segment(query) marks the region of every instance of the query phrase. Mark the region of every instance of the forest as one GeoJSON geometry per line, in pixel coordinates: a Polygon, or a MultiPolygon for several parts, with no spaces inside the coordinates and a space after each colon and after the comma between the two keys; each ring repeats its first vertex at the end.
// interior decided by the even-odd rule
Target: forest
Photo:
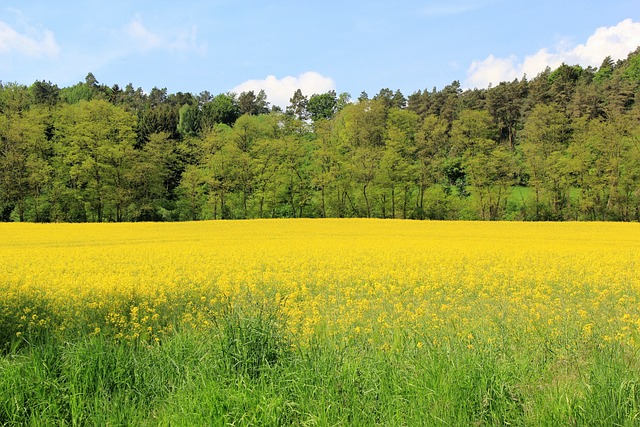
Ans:
{"type": "Polygon", "coordinates": [[[640,48],[618,62],[606,57],[599,68],[563,64],[555,69],[483,89],[463,89],[457,80],[439,90],[418,90],[408,96],[385,87],[371,97],[363,91],[355,100],[349,93],[293,94],[286,109],[270,105],[265,92],[221,93],[173,93],[154,87],[148,94],[129,83],[126,87],[102,85],[91,72],[77,85],[60,88],[52,82],[37,81],[30,85],[0,82],[0,221],[63,222],[167,221],[293,217],[365,217],[445,220],[604,221],[640,221],[640,48]]]}

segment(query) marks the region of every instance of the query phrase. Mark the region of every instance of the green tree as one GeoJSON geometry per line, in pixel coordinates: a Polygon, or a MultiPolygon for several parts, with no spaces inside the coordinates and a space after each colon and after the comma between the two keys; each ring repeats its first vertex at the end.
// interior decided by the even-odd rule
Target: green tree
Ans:
{"type": "Polygon", "coordinates": [[[253,115],[265,114],[269,112],[269,105],[266,94],[264,90],[260,90],[257,95],[252,91],[243,92],[238,96],[237,101],[240,115],[248,114],[253,115]]]}
{"type": "Polygon", "coordinates": [[[339,144],[343,147],[344,154],[348,161],[346,166],[348,170],[341,182],[345,192],[345,200],[349,202],[355,214],[371,217],[373,212],[373,203],[372,192],[375,178],[378,172],[380,159],[384,148],[386,116],[383,104],[379,101],[367,100],[358,103],[349,105],[343,109],[337,117],[338,122],[336,131],[339,144]],[[359,189],[357,198],[351,194],[351,186],[359,189]],[[364,206],[359,209],[357,201],[361,196],[364,206]]]}
{"type": "Polygon", "coordinates": [[[136,152],[135,158],[128,173],[132,190],[132,207],[131,218],[140,221],[155,221],[171,219],[165,207],[168,197],[174,186],[172,179],[178,168],[178,159],[172,142],[167,133],[155,133],[150,135],[144,146],[136,152]]]}
{"type": "Polygon", "coordinates": [[[539,104],[531,112],[525,121],[521,136],[522,140],[520,148],[523,155],[525,172],[529,175],[528,184],[534,189],[535,197],[535,206],[534,219],[538,220],[547,219],[562,219],[563,211],[569,202],[570,179],[566,169],[569,165],[566,161],[566,151],[569,140],[569,121],[560,108],[554,105],[539,104]]]}
{"type": "Polygon", "coordinates": [[[496,220],[500,218],[504,210],[508,191],[513,183],[516,169],[514,155],[497,143],[497,133],[490,114],[485,110],[463,110],[452,124],[450,135],[453,154],[461,157],[465,176],[472,189],[480,218],[484,220],[496,220]]]}
{"type": "Polygon", "coordinates": [[[286,111],[287,114],[301,121],[307,120],[310,116],[307,108],[309,100],[302,92],[299,88],[294,93],[290,100],[290,104],[287,106],[286,111]]]}
{"type": "Polygon", "coordinates": [[[103,100],[92,100],[64,106],[60,112],[59,126],[57,136],[59,149],[67,168],[67,182],[73,188],[80,190],[83,200],[89,205],[92,220],[101,222],[106,219],[118,221],[122,221],[129,201],[130,190],[126,172],[130,169],[134,157],[135,129],[135,117],[130,113],[103,100]]]}
{"type": "Polygon", "coordinates": [[[4,115],[0,117],[0,193],[2,197],[0,200],[3,211],[3,220],[8,220],[11,212],[15,209],[21,222],[25,220],[26,201],[28,194],[28,190],[29,184],[28,179],[29,175],[27,165],[28,152],[23,141],[22,127],[22,123],[18,124],[13,116],[6,116],[4,115]]]}
{"type": "Polygon", "coordinates": [[[196,135],[200,132],[201,126],[201,111],[197,105],[184,104],[179,111],[179,115],[178,130],[183,137],[196,135]]]}
{"type": "Polygon", "coordinates": [[[446,120],[451,123],[456,119],[460,108],[460,98],[463,92],[461,88],[460,82],[457,80],[446,86],[440,91],[436,91],[430,96],[430,100],[428,114],[433,114],[446,120]]]}
{"type": "Polygon", "coordinates": [[[227,94],[219,94],[202,106],[202,128],[210,128],[218,124],[233,125],[240,115],[240,112],[234,96],[227,94]]]}
{"type": "MultiPolygon", "coordinates": [[[[91,100],[94,96],[94,94],[97,89],[97,85],[94,78],[92,79],[88,79],[87,78],[88,82],[80,82],[73,86],[68,87],[64,88],[60,91],[60,96],[63,101],[67,103],[73,104],[77,103],[81,101],[87,101],[91,100]]],[[[93,75],[89,73],[91,76],[93,75]]]]}
{"type": "Polygon", "coordinates": [[[375,95],[373,99],[379,101],[384,107],[386,111],[392,108],[405,108],[407,103],[406,99],[399,89],[394,92],[388,88],[383,88],[375,95]]]}
{"type": "Polygon", "coordinates": [[[50,128],[52,120],[49,108],[35,105],[28,108],[28,92],[26,87],[17,85],[8,85],[3,88],[0,101],[4,114],[0,115],[0,206],[2,210],[2,219],[7,220],[13,210],[19,221],[26,221],[27,210],[33,210],[32,219],[38,221],[46,220],[41,206],[45,201],[45,194],[50,182],[51,167],[49,163],[52,153],[50,128]]]}
{"type": "Polygon", "coordinates": [[[52,106],[56,105],[59,101],[60,97],[60,90],[57,85],[50,83],[52,82],[39,81],[35,81],[29,88],[29,93],[33,103],[36,104],[42,104],[52,106]]]}
{"type": "Polygon", "coordinates": [[[279,179],[282,200],[287,202],[289,206],[288,213],[290,217],[304,217],[305,210],[312,198],[310,170],[310,156],[313,148],[306,137],[296,133],[292,133],[284,136],[282,143],[282,154],[280,158],[279,179]]]}
{"type": "MultiPolygon", "coordinates": [[[[402,218],[407,218],[407,208],[411,189],[416,171],[415,166],[416,143],[415,138],[418,126],[418,115],[414,112],[394,107],[389,110],[387,119],[385,147],[380,162],[380,167],[378,175],[378,183],[389,192],[389,199],[391,203],[391,218],[396,218],[396,205],[400,200],[402,208],[402,218]],[[398,201],[398,192],[402,196],[398,201]]],[[[383,210],[382,216],[386,218],[386,192],[383,192],[382,206],[383,210]]]]}
{"type": "Polygon", "coordinates": [[[612,77],[615,66],[611,56],[607,56],[603,61],[601,65],[595,75],[594,80],[597,84],[601,84],[608,80],[612,77]]]}
{"type": "Polygon", "coordinates": [[[195,165],[187,165],[177,190],[180,197],[179,203],[183,213],[182,218],[193,221],[201,219],[206,200],[206,176],[204,171],[199,167],[195,165]]]}
{"type": "Polygon", "coordinates": [[[278,202],[278,177],[285,151],[285,127],[284,122],[288,119],[282,114],[272,113],[268,115],[260,116],[261,122],[260,131],[250,150],[251,163],[253,180],[252,191],[252,197],[257,205],[254,211],[258,217],[275,216],[278,202]]]}
{"type": "Polygon", "coordinates": [[[514,153],[501,146],[495,146],[491,150],[477,153],[465,159],[465,170],[470,183],[474,190],[474,194],[480,218],[484,220],[497,220],[501,218],[506,208],[507,197],[514,182],[514,175],[516,168],[514,153]]]}
{"type": "Polygon", "coordinates": [[[179,122],[179,110],[167,103],[155,104],[147,102],[141,111],[138,112],[138,143],[141,144],[145,142],[151,134],[158,133],[167,133],[171,139],[176,140],[180,138],[180,134],[178,130],[179,122]]]}
{"type": "Polygon", "coordinates": [[[315,123],[315,138],[313,142],[313,149],[312,164],[313,176],[312,185],[319,190],[319,214],[323,217],[333,216],[342,217],[354,215],[356,211],[352,195],[352,190],[355,183],[353,177],[352,168],[348,160],[352,151],[349,140],[350,116],[349,110],[353,108],[346,105],[343,110],[339,111],[335,119],[331,120],[321,120],[315,123]]]}
{"type": "Polygon", "coordinates": [[[577,184],[581,191],[579,206],[582,214],[589,220],[623,220],[628,221],[638,217],[638,201],[640,194],[637,178],[640,174],[640,168],[637,163],[639,152],[638,126],[636,120],[629,115],[625,115],[610,121],[598,120],[584,120],[576,123],[574,134],[569,149],[577,176],[577,184]]]}
{"type": "Polygon", "coordinates": [[[262,132],[262,127],[263,121],[258,117],[245,114],[236,121],[233,127],[233,134],[238,148],[244,152],[248,152],[251,150],[254,143],[259,137],[262,132]]]}
{"type": "Polygon", "coordinates": [[[233,137],[233,130],[229,127],[225,125],[217,125],[208,137],[211,142],[207,144],[211,147],[203,163],[205,165],[206,181],[209,188],[207,203],[208,208],[214,220],[220,218],[225,219],[234,217],[227,203],[228,195],[234,192],[236,177],[235,159],[240,152],[233,137]]]}
{"type": "Polygon", "coordinates": [[[316,189],[320,191],[320,215],[323,219],[327,217],[327,193],[332,185],[335,181],[335,177],[331,175],[332,165],[332,156],[333,152],[331,144],[332,122],[326,119],[317,119],[314,124],[315,133],[314,131],[313,150],[311,159],[312,181],[312,186],[316,189]]]}
{"type": "Polygon", "coordinates": [[[428,187],[445,183],[444,173],[446,160],[449,154],[449,149],[448,130],[449,124],[444,120],[434,115],[428,115],[423,120],[416,134],[416,151],[417,169],[415,178],[418,185],[419,192],[417,201],[418,219],[424,219],[428,209],[424,204],[425,194],[428,187]]]}
{"type": "Polygon", "coordinates": [[[307,106],[307,110],[311,119],[316,122],[322,119],[329,120],[333,118],[338,108],[338,100],[335,91],[332,90],[323,94],[315,94],[310,97],[307,106]]]}
{"type": "Polygon", "coordinates": [[[564,109],[566,109],[572,98],[578,82],[581,78],[585,71],[582,67],[578,65],[570,66],[563,63],[563,64],[551,72],[548,78],[550,83],[550,92],[551,100],[564,109]]]}
{"type": "Polygon", "coordinates": [[[511,149],[515,148],[518,127],[520,122],[524,98],[526,93],[526,80],[514,81],[509,83],[503,82],[487,91],[486,96],[488,110],[495,119],[500,129],[501,139],[506,140],[511,149]]]}

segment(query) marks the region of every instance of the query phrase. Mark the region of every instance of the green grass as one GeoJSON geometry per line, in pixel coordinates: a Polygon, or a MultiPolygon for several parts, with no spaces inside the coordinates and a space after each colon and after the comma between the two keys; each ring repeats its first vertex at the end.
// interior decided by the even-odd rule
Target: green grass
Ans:
{"type": "Polygon", "coordinates": [[[276,312],[262,311],[254,314],[229,310],[219,321],[217,332],[180,331],[158,344],[149,345],[143,342],[116,342],[100,336],[79,338],[68,343],[49,336],[18,348],[0,358],[0,425],[13,426],[127,426],[309,426],[361,425],[418,426],[565,426],[630,426],[640,424],[640,374],[637,354],[619,345],[587,343],[581,346],[559,343],[523,351],[512,336],[499,342],[471,348],[466,340],[454,339],[438,346],[418,345],[417,336],[399,332],[388,346],[375,346],[366,338],[319,336],[302,349],[293,347],[276,312]]]}

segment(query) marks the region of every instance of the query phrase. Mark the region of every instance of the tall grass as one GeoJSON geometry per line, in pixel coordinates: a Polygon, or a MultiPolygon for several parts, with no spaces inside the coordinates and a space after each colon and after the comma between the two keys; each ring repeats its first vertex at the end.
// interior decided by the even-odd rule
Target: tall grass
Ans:
{"type": "Polygon", "coordinates": [[[79,426],[110,425],[170,426],[252,425],[269,426],[304,425],[483,426],[488,425],[556,426],[561,425],[636,425],[640,420],[640,373],[637,355],[615,343],[582,347],[578,350],[558,343],[537,349],[519,349],[511,335],[500,343],[471,346],[467,340],[453,339],[441,346],[421,345],[417,335],[400,331],[390,345],[381,348],[365,338],[318,334],[303,348],[293,348],[277,310],[229,310],[219,319],[217,329],[205,332],[183,329],[158,344],[116,341],[100,335],[63,342],[51,335],[8,354],[0,360],[0,426],[61,425],[79,426]]]}

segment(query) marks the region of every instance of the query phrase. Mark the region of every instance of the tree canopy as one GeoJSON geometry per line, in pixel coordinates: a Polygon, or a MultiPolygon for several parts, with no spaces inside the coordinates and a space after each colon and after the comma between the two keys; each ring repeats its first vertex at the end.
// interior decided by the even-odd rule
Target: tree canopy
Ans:
{"type": "Polygon", "coordinates": [[[371,98],[364,91],[353,102],[350,94],[333,92],[306,94],[296,89],[286,110],[271,106],[264,91],[217,94],[172,93],[157,87],[146,93],[130,84],[123,88],[101,84],[91,72],[84,81],[62,89],[52,82],[37,81],[29,85],[0,82],[0,221],[157,221],[277,217],[368,217],[431,219],[640,221],[640,48],[621,61],[604,58],[599,68],[564,64],[530,79],[525,77],[484,89],[463,90],[457,80],[439,90],[418,90],[408,96],[385,87],[371,98]]]}

